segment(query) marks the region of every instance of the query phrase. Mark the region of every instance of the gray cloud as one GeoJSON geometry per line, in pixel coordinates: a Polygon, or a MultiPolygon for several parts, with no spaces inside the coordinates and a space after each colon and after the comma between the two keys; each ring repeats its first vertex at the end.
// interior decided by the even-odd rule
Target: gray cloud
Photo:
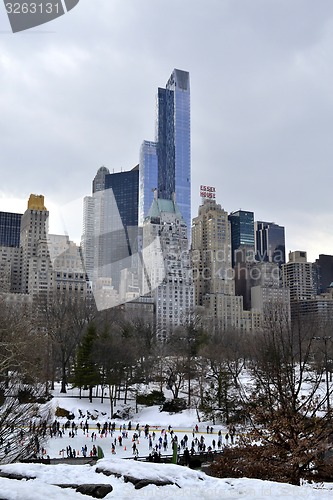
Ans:
{"type": "Polygon", "coordinates": [[[164,86],[174,66],[191,72],[193,215],[197,213],[199,183],[216,185],[218,201],[229,211],[241,208],[255,211],[256,218],[271,220],[286,226],[288,248],[308,250],[314,259],[319,252],[332,253],[331,229],[333,220],[331,206],[332,167],[333,81],[333,7],[331,1],[295,0],[168,0],[81,0],[75,9],[53,22],[25,33],[11,34],[5,12],[0,12],[0,128],[2,195],[27,199],[31,192],[43,193],[45,197],[63,203],[90,193],[92,179],[98,167],[104,164],[115,171],[130,168],[138,162],[139,148],[143,139],[154,139],[155,95],[158,86],[164,86]]]}

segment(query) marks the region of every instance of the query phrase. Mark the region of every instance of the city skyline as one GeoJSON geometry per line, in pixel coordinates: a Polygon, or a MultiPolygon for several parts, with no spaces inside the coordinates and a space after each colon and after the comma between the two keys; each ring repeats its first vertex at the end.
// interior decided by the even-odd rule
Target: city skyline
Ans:
{"type": "Polygon", "coordinates": [[[89,193],[89,181],[102,164],[116,172],[133,168],[138,162],[141,139],[154,137],[154,101],[156,89],[163,85],[172,68],[182,68],[191,74],[192,148],[192,218],[197,212],[200,184],[216,186],[219,203],[229,212],[240,209],[254,211],[256,220],[269,220],[285,227],[287,250],[304,249],[312,261],[321,253],[331,254],[333,246],[331,198],[332,170],[330,164],[333,148],[330,138],[333,117],[331,96],[333,60],[331,52],[333,5],[326,0],[315,5],[309,0],[273,3],[256,0],[250,2],[221,0],[169,2],[147,0],[122,2],[116,0],[95,4],[83,1],[69,14],[49,23],[47,32],[39,29],[16,35],[10,34],[5,11],[0,12],[1,84],[2,135],[1,140],[3,175],[0,193],[0,211],[23,212],[29,192],[44,193],[53,219],[53,205],[69,206],[75,195],[80,200],[89,193]]]}

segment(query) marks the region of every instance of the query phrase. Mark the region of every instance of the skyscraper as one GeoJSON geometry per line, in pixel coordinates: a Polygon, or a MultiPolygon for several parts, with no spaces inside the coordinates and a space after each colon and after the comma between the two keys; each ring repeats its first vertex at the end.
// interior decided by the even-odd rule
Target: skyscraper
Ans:
{"type": "Polygon", "coordinates": [[[301,312],[305,310],[308,301],[315,298],[316,292],[313,280],[313,264],[307,261],[307,253],[304,251],[295,251],[293,252],[289,252],[289,261],[282,265],[282,269],[283,285],[289,287],[290,293],[291,317],[292,321],[297,321],[301,312]]]}
{"type": "Polygon", "coordinates": [[[240,254],[244,256],[244,252],[247,253],[251,253],[254,255],[255,244],[254,237],[254,213],[249,211],[237,210],[239,211],[232,212],[229,216],[229,220],[231,224],[232,250],[232,262],[233,266],[234,266],[237,259],[238,249],[240,254]]]}
{"type": "Polygon", "coordinates": [[[283,226],[280,226],[272,222],[257,221],[255,224],[256,259],[263,262],[273,262],[279,264],[280,266],[285,263],[285,230],[283,226]]]}
{"type": "Polygon", "coordinates": [[[144,142],[143,146],[145,155],[141,155],[140,166],[142,170],[140,177],[145,183],[144,187],[140,185],[140,224],[147,215],[151,204],[152,196],[151,191],[158,187],[158,198],[171,200],[175,192],[176,202],[187,226],[188,238],[190,234],[191,222],[191,154],[190,125],[190,84],[189,73],[175,68],[170,77],[165,88],[158,88],[157,103],[156,143],[144,142]],[[152,163],[157,166],[157,186],[155,175],[152,174],[154,167],[152,163]],[[151,156],[147,157],[149,149],[151,156]],[[157,164],[155,156],[155,149],[157,156],[157,164]],[[148,197],[147,202],[143,197],[148,197]]]}
{"type": "Polygon", "coordinates": [[[192,277],[190,254],[188,249],[187,230],[185,222],[174,200],[159,199],[155,190],[153,202],[143,226],[144,258],[143,281],[144,285],[143,292],[150,295],[154,299],[155,305],[155,315],[156,335],[159,340],[166,340],[175,327],[185,325],[193,311],[194,301],[194,289],[192,277]]]}
{"type": "Polygon", "coordinates": [[[48,221],[49,213],[44,205],[44,196],[31,194],[29,198],[27,209],[23,215],[21,220],[20,243],[22,250],[22,293],[29,293],[30,281],[30,271],[34,263],[34,258],[37,258],[38,245],[40,241],[47,241],[48,231],[48,221]]]}
{"type": "Polygon", "coordinates": [[[147,215],[154,199],[154,191],[158,186],[158,169],[157,146],[157,142],[148,141],[144,141],[141,146],[139,165],[139,225],[143,226],[144,219],[147,215]]]}
{"type": "Polygon", "coordinates": [[[105,181],[106,175],[110,174],[109,169],[103,166],[98,169],[98,170],[92,182],[92,196],[87,196],[84,198],[83,209],[83,232],[81,240],[82,254],[86,272],[87,272],[90,280],[94,280],[96,278],[95,271],[98,266],[100,247],[100,235],[104,234],[104,201],[105,181]]]}
{"type": "Polygon", "coordinates": [[[246,331],[251,330],[255,325],[259,325],[259,316],[253,312],[243,310],[243,297],[235,295],[235,284],[234,275],[231,264],[231,225],[228,219],[228,213],[213,199],[205,199],[199,209],[198,216],[193,219],[192,230],[192,256],[193,276],[195,288],[195,305],[204,306],[208,317],[213,321],[213,325],[219,329],[234,328],[246,331]]]}
{"type": "Polygon", "coordinates": [[[110,173],[109,169],[103,166],[98,169],[98,170],[92,184],[92,192],[93,194],[97,192],[102,191],[105,189],[105,181],[106,175],[110,174],[110,173]]]}
{"type": "Polygon", "coordinates": [[[13,247],[19,247],[20,243],[20,230],[22,214],[6,212],[0,212],[0,246],[13,247]]]}
{"type": "Polygon", "coordinates": [[[20,240],[21,214],[6,212],[0,212],[0,292],[21,292],[21,268],[20,264],[21,258],[20,240]]]}
{"type": "Polygon", "coordinates": [[[235,295],[235,286],[231,267],[231,236],[230,223],[228,219],[228,213],[214,200],[206,199],[199,208],[198,216],[193,219],[192,228],[192,256],[195,281],[195,291],[196,305],[203,306],[206,295],[221,293],[227,295],[235,295]]]}
{"type": "Polygon", "coordinates": [[[318,259],[315,260],[314,267],[316,272],[317,290],[318,294],[326,292],[327,288],[330,287],[333,280],[333,256],[331,255],[320,254],[318,259]]]}
{"type": "Polygon", "coordinates": [[[96,280],[100,278],[109,279],[109,284],[119,290],[121,270],[132,266],[132,254],[137,252],[138,244],[138,208],[139,186],[139,167],[137,166],[129,171],[111,173],[104,167],[99,169],[93,181],[93,195],[84,199],[84,214],[82,244],[85,265],[90,280],[96,284],[96,280]]]}

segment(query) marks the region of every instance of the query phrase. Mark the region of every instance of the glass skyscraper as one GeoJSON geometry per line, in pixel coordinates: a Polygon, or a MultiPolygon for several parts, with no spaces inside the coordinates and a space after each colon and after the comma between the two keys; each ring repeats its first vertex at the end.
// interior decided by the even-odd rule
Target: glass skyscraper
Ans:
{"type": "Polygon", "coordinates": [[[107,174],[105,177],[105,189],[103,192],[103,212],[101,216],[103,219],[103,226],[104,230],[99,239],[99,266],[103,276],[112,277],[112,283],[118,290],[120,281],[120,274],[121,270],[130,266],[131,256],[138,251],[138,204],[139,182],[139,172],[138,165],[131,170],[123,172],[107,174]]]}
{"type": "Polygon", "coordinates": [[[147,215],[154,199],[154,190],[158,188],[158,169],[157,146],[157,142],[147,141],[143,141],[140,152],[139,185],[139,225],[142,226],[145,218],[147,215]]]}
{"type": "Polygon", "coordinates": [[[140,202],[141,210],[139,219],[141,224],[147,215],[153,198],[151,193],[154,188],[158,187],[158,198],[171,200],[175,192],[177,205],[187,225],[188,238],[190,242],[191,214],[191,152],[190,129],[190,82],[189,73],[175,68],[170,77],[165,88],[158,88],[157,103],[156,143],[146,141],[142,144],[146,154],[140,158],[140,169],[144,172],[140,174],[140,179],[144,179],[145,186],[140,186],[140,202]],[[156,178],[152,173],[156,164],[157,170],[157,186],[156,178]],[[155,147],[157,156],[157,164],[155,156],[155,147]],[[147,154],[149,147],[151,156],[147,154]]]}
{"type": "Polygon", "coordinates": [[[191,154],[190,150],[191,146],[190,135],[190,84],[189,73],[181,70],[175,69],[171,75],[166,85],[166,89],[158,88],[158,114],[157,131],[158,179],[158,196],[163,199],[172,199],[172,194],[176,193],[176,202],[185,221],[188,229],[188,235],[191,227],[191,154]]]}
{"type": "Polygon", "coordinates": [[[229,220],[231,224],[232,248],[232,261],[234,265],[236,261],[236,251],[243,249],[252,252],[254,257],[255,242],[254,237],[254,213],[249,211],[237,210],[239,211],[232,212],[229,216],[229,220]]]}
{"type": "Polygon", "coordinates": [[[285,230],[283,226],[280,226],[272,222],[257,221],[255,224],[256,248],[256,259],[265,262],[273,262],[280,265],[285,264],[285,230]]]}
{"type": "Polygon", "coordinates": [[[0,246],[13,247],[20,247],[20,234],[21,222],[22,214],[13,213],[7,212],[0,212],[0,246]]]}

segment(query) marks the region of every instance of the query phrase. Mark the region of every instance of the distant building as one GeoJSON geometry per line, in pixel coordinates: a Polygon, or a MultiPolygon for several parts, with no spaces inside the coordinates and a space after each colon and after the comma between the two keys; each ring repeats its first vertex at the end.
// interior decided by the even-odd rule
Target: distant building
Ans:
{"type": "Polygon", "coordinates": [[[21,218],[19,246],[0,246],[0,292],[4,292],[10,301],[20,303],[21,299],[13,297],[15,294],[22,297],[23,302],[30,302],[43,296],[46,300],[50,300],[55,292],[59,291],[82,296],[88,296],[90,291],[82,261],[81,249],[66,236],[50,235],[48,231],[48,221],[49,213],[44,204],[44,196],[31,194],[29,198],[27,208],[21,218]]]}
{"type": "Polygon", "coordinates": [[[21,274],[22,270],[21,261],[22,252],[20,247],[12,246],[0,246],[0,292],[21,293],[21,274]]]}
{"type": "Polygon", "coordinates": [[[20,244],[20,231],[22,214],[6,212],[0,212],[0,246],[13,247],[19,248],[20,244]]]}
{"type": "Polygon", "coordinates": [[[171,200],[175,198],[181,214],[187,226],[188,240],[190,242],[191,220],[191,152],[190,109],[190,77],[187,71],[174,69],[167,83],[165,88],[159,88],[157,98],[157,113],[155,142],[144,141],[141,148],[140,161],[140,204],[139,223],[142,224],[149,211],[152,200],[152,190],[158,188],[158,198],[171,200]]]}
{"type": "Polygon", "coordinates": [[[315,276],[317,288],[317,293],[320,294],[324,293],[330,287],[333,282],[333,255],[328,255],[320,254],[318,260],[317,258],[314,264],[315,276]]]}
{"type": "Polygon", "coordinates": [[[188,248],[186,224],[175,201],[167,199],[161,199],[157,197],[157,190],[148,215],[145,220],[143,228],[143,294],[150,296],[154,299],[155,307],[155,317],[156,335],[159,340],[165,341],[173,330],[177,327],[185,325],[194,308],[194,291],[190,255],[188,248]]]}
{"type": "Polygon", "coordinates": [[[313,264],[307,261],[307,253],[304,251],[296,251],[292,252],[289,252],[289,260],[286,264],[282,265],[282,271],[283,285],[289,288],[290,292],[291,317],[292,321],[297,321],[299,318],[300,311],[303,307],[302,303],[304,303],[304,307],[306,307],[305,303],[310,300],[315,298],[316,292],[313,280],[313,264]]]}
{"type": "Polygon", "coordinates": [[[44,205],[44,196],[31,194],[29,198],[27,209],[22,216],[21,222],[20,239],[20,245],[22,249],[22,263],[21,286],[21,293],[29,293],[29,287],[31,287],[31,277],[29,277],[30,270],[37,256],[37,248],[40,240],[45,241],[47,240],[48,230],[48,223],[49,213],[44,205]]]}
{"type": "Polygon", "coordinates": [[[257,221],[254,226],[255,230],[255,247],[256,259],[261,262],[271,262],[276,263],[280,266],[285,263],[285,230],[283,226],[280,226],[272,222],[257,221]]]}
{"type": "Polygon", "coordinates": [[[255,251],[254,226],[254,213],[249,211],[239,210],[234,212],[230,213],[229,218],[231,225],[232,258],[233,267],[238,260],[238,254],[244,255],[244,249],[253,255],[255,251]]]}
{"type": "Polygon", "coordinates": [[[193,274],[195,289],[196,306],[204,306],[208,316],[219,329],[233,328],[246,331],[258,326],[260,318],[256,312],[253,316],[252,311],[244,311],[243,304],[243,297],[235,295],[235,284],[231,253],[232,241],[231,224],[226,211],[213,199],[206,199],[199,208],[198,216],[193,219],[192,230],[192,256],[193,274]]]}
{"type": "Polygon", "coordinates": [[[134,255],[138,252],[139,241],[138,236],[138,210],[139,188],[139,169],[138,165],[131,170],[111,174],[104,166],[99,169],[93,181],[93,195],[84,198],[83,233],[81,243],[85,268],[93,287],[97,284],[99,278],[110,279],[115,290],[119,291],[122,270],[133,266],[134,255]]]}
{"type": "Polygon", "coordinates": [[[154,191],[158,186],[158,167],[157,146],[157,142],[145,141],[142,144],[140,152],[139,171],[139,225],[142,226],[145,218],[148,214],[150,208],[152,204],[154,196],[154,191]]]}
{"type": "Polygon", "coordinates": [[[231,246],[231,230],[227,212],[214,200],[206,199],[199,208],[198,212],[198,216],[193,219],[192,226],[192,260],[195,288],[195,299],[196,305],[201,306],[204,304],[205,296],[212,293],[222,293],[226,295],[235,295],[235,286],[232,269],[231,246]]]}

